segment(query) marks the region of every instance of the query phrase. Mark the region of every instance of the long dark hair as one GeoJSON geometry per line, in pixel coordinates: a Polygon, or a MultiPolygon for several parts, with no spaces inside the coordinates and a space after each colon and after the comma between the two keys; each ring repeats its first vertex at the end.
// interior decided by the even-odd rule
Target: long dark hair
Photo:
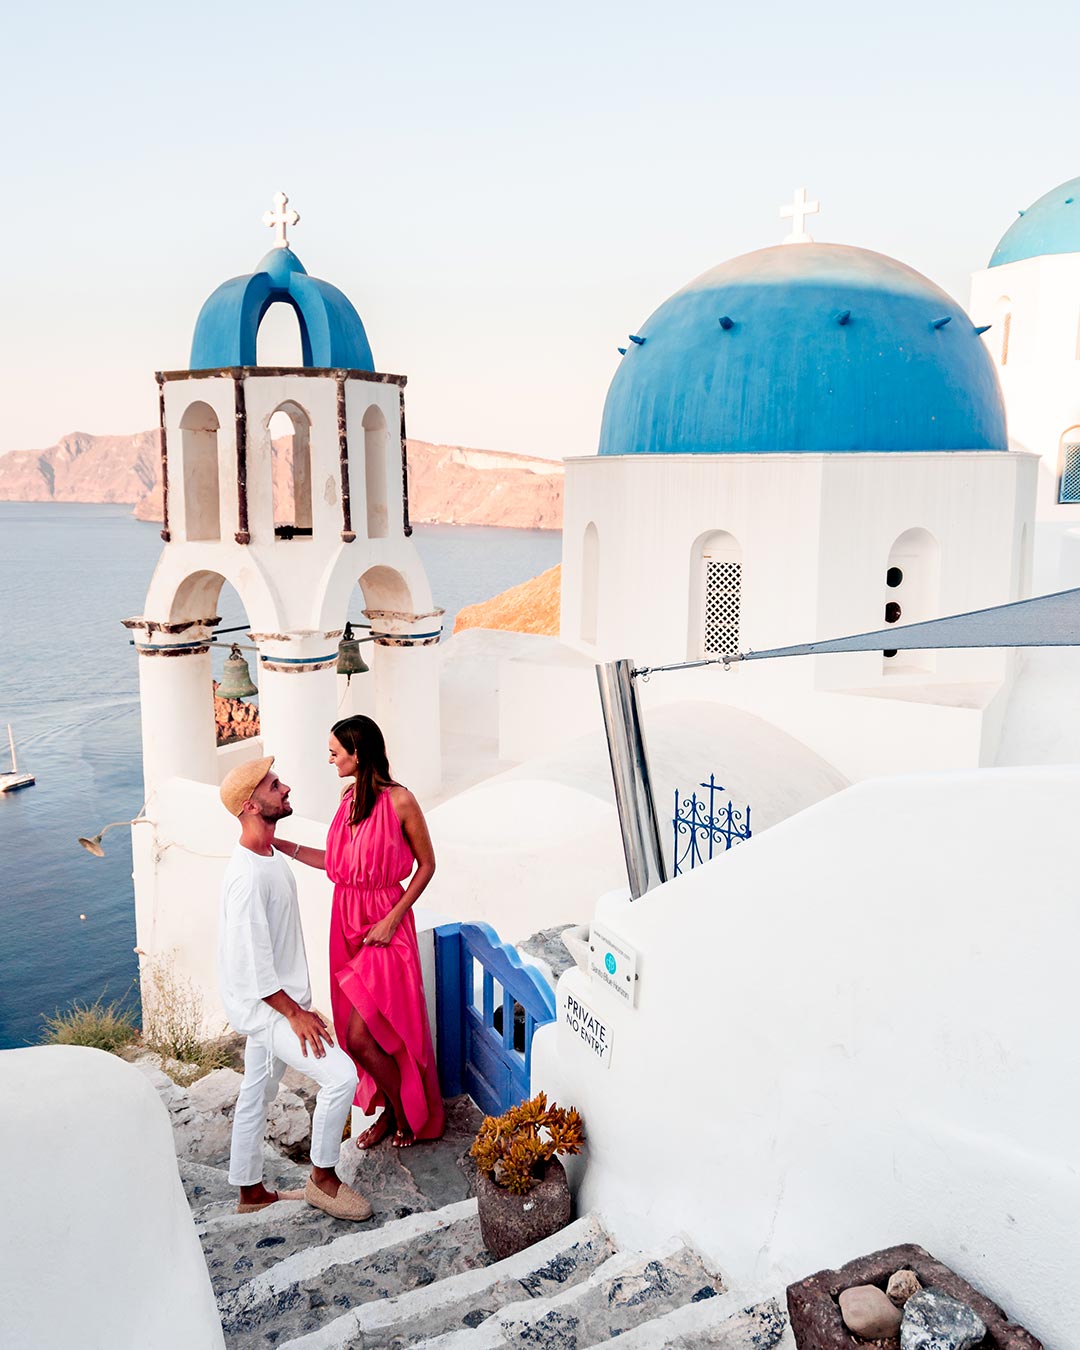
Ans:
{"type": "Polygon", "coordinates": [[[356,756],[357,760],[350,824],[354,826],[368,818],[373,810],[379,793],[387,787],[395,785],[391,776],[383,734],[375,721],[365,715],[355,715],[339,721],[331,727],[331,733],[348,753],[356,756]]]}

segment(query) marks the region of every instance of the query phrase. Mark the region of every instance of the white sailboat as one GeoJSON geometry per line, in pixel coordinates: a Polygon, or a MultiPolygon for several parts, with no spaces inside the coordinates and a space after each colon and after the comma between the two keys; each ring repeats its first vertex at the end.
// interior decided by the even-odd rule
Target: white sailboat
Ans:
{"type": "Polygon", "coordinates": [[[33,774],[19,771],[11,723],[7,726],[11,760],[11,772],[0,772],[0,793],[14,790],[34,784],[36,780],[33,774]]]}

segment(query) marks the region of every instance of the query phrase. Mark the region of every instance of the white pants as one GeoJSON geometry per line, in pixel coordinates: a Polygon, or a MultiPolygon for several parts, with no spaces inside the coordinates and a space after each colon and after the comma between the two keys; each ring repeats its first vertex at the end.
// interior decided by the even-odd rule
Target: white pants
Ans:
{"type": "Polygon", "coordinates": [[[263,1178],[263,1144],[269,1103],[274,1099],[286,1065],[300,1071],[320,1085],[312,1125],[311,1161],[315,1167],[330,1168],[337,1166],[345,1123],[357,1088],[357,1072],[351,1059],[338,1045],[324,1046],[325,1056],[317,1059],[310,1049],[305,1059],[300,1041],[285,1018],[276,1012],[270,1027],[256,1036],[248,1037],[245,1049],[245,1071],[235,1110],[231,1141],[229,1184],[236,1186],[253,1186],[263,1178]]]}

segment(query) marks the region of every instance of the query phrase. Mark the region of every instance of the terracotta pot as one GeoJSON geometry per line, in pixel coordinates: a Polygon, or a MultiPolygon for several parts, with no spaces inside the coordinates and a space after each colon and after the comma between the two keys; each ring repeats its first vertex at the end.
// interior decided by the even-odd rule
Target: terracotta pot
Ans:
{"type": "Polygon", "coordinates": [[[478,1173],[478,1210],[482,1237],[487,1251],[497,1260],[501,1260],[553,1234],[569,1223],[571,1214],[571,1199],[565,1169],[556,1157],[547,1163],[544,1175],[526,1195],[516,1195],[497,1185],[489,1174],[478,1173]]]}

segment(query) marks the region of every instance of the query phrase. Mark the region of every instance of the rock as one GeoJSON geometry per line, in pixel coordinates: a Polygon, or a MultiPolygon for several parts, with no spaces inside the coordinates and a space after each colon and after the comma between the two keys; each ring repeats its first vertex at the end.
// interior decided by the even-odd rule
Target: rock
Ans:
{"type": "Polygon", "coordinates": [[[973,1350],[983,1341],[987,1328],[981,1318],[966,1304],[937,1289],[930,1288],[922,1290],[909,1298],[904,1308],[901,1326],[901,1350],[973,1350]]]}
{"type": "Polygon", "coordinates": [[[885,1292],[875,1285],[862,1285],[849,1288],[839,1294],[839,1306],[846,1327],[855,1334],[869,1340],[895,1336],[901,1325],[901,1313],[888,1297],[885,1292]]]}
{"type": "Polygon", "coordinates": [[[901,1309],[910,1297],[919,1292],[922,1286],[915,1272],[908,1269],[903,1269],[895,1272],[889,1279],[886,1290],[887,1296],[901,1309]]]}

